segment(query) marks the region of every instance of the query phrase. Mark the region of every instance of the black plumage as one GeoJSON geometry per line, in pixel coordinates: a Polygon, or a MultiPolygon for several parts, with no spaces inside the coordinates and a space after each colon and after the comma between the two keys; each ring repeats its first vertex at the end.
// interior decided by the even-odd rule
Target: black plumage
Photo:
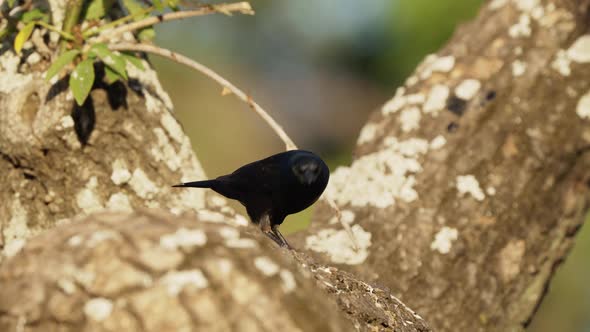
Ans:
{"type": "Polygon", "coordinates": [[[173,187],[186,187],[209,188],[228,198],[237,200],[246,207],[247,212],[252,221],[259,226],[264,233],[281,246],[290,247],[278,229],[287,215],[299,212],[313,204],[320,196],[326,187],[329,179],[329,169],[323,160],[312,152],[301,150],[293,150],[276,154],[266,158],[243,166],[230,174],[221,176],[215,179],[178,184],[173,187]]]}

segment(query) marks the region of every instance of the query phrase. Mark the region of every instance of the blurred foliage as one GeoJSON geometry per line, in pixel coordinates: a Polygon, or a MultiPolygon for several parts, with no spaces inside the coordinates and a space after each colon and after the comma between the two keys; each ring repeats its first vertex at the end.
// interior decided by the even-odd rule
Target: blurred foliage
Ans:
{"type": "MultiPolygon", "coordinates": [[[[279,121],[300,147],[316,151],[325,158],[332,170],[351,161],[351,153],[360,128],[372,111],[393,95],[395,89],[427,54],[437,51],[452,34],[456,26],[474,17],[482,0],[375,0],[368,2],[353,0],[321,0],[311,3],[296,1],[251,1],[257,15],[253,17],[234,16],[230,17],[215,16],[158,26],[157,43],[185,54],[211,67],[248,92],[279,121]]],[[[231,96],[221,96],[221,88],[207,79],[165,60],[153,59],[166,90],[170,93],[179,117],[208,175],[212,177],[227,173],[246,163],[283,150],[282,144],[270,129],[242,103],[231,96]]],[[[581,231],[571,255],[558,270],[549,291],[528,331],[533,332],[561,331],[566,332],[590,331],[590,266],[587,262],[590,249],[590,227],[586,226],[581,231]]],[[[296,215],[290,216],[280,228],[285,234],[307,227],[312,207],[296,215]]],[[[236,209],[245,212],[237,203],[236,209]]]]}

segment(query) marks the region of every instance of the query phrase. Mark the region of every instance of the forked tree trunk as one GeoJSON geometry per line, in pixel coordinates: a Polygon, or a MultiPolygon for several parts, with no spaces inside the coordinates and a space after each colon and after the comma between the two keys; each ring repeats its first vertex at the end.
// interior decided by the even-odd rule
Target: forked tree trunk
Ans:
{"type": "MultiPolygon", "coordinates": [[[[93,104],[73,111],[73,99],[41,79],[47,63],[22,62],[7,49],[0,57],[0,177],[4,185],[0,189],[0,245],[5,259],[0,266],[0,330],[13,330],[189,330],[199,328],[210,330],[372,330],[427,331],[427,324],[391,294],[389,289],[425,317],[437,331],[503,331],[519,329],[529,321],[542,297],[556,264],[565,257],[588,206],[590,126],[590,46],[588,0],[521,1],[495,0],[484,5],[476,21],[460,29],[444,49],[425,60],[395,97],[374,114],[361,133],[352,166],[334,172],[327,194],[341,207],[343,219],[351,224],[360,250],[355,250],[329,209],[322,204],[309,231],[294,237],[295,247],[305,249],[314,257],[281,251],[255,230],[237,227],[246,220],[234,214],[217,195],[205,197],[203,190],[172,192],[168,186],[181,180],[205,177],[187,139],[172,114],[172,107],[152,71],[134,73],[130,86],[98,86],[92,93],[93,104]],[[142,211],[134,214],[100,214],[70,223],[65,220],[106,208],[135,210],[141,207],[157,207],[177,213],[195,209],[198,218],[142,211]],[[86,146],[80,144],[85,138],[90,124],[95,123],[86,146]]],[[[51,2],[54,10],[63,2],[51,2]]]]}
{"type": "Polygon", "coordinates": [[[338,169],[332,175],[328,195],[338,203],[345,218],[355,231],[362,250],[352,251],[343,230],[331,220],[333,212],[325,206],[316,215],[309,230],[300,237],[299,246],[305,246],[326,264],[338,266],[372,282],[388,287],[406,303],[422,314],[437,331],[511,331],[527,325],[543,297],[556,265],[565,258],[588,209],[590,178],[590,1],[495,1],[485,3],[475,21],[460,28],[446,46],[434,55],[427,57],[391,100],[372,116],[361,132],[351,166],[338,169]]]}

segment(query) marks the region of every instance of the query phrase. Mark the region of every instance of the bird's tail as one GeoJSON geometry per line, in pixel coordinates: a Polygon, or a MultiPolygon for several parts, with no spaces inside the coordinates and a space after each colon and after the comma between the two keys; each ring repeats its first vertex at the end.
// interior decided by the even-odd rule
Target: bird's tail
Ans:
{"type": "Polygon", "coordinates": [[[213,188],[216,182],[216,180],[206,180],[202,181],[199,181],[183,183],[172,186],[174,187],[186,187],[205,188],[213,188]]]}

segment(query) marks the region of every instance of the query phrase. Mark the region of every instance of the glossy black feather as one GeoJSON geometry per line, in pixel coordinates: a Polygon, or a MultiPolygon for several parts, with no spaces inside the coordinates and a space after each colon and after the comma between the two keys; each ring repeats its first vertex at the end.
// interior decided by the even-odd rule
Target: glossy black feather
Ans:
{"type": "Polygon", "coordinates": [[[186,187],[209,188],[228,198],[237,200],[245,206],[249,216],[254,223],[261,225],[262,230],[280,245],[288,245],[276,227],[281,224],[287,215],[299,212],[313,204],[320,196],[326,187],[329,179],[329,169],[322,159],[311,152],[302,150],[293,150],[276,154],[266,158],[243,166],[232,173],[210,180],[190,182],[177,185],[173,187],[186,187]],[[271,228],[277,238],[267,232],[266,226],[271,228]]]}

